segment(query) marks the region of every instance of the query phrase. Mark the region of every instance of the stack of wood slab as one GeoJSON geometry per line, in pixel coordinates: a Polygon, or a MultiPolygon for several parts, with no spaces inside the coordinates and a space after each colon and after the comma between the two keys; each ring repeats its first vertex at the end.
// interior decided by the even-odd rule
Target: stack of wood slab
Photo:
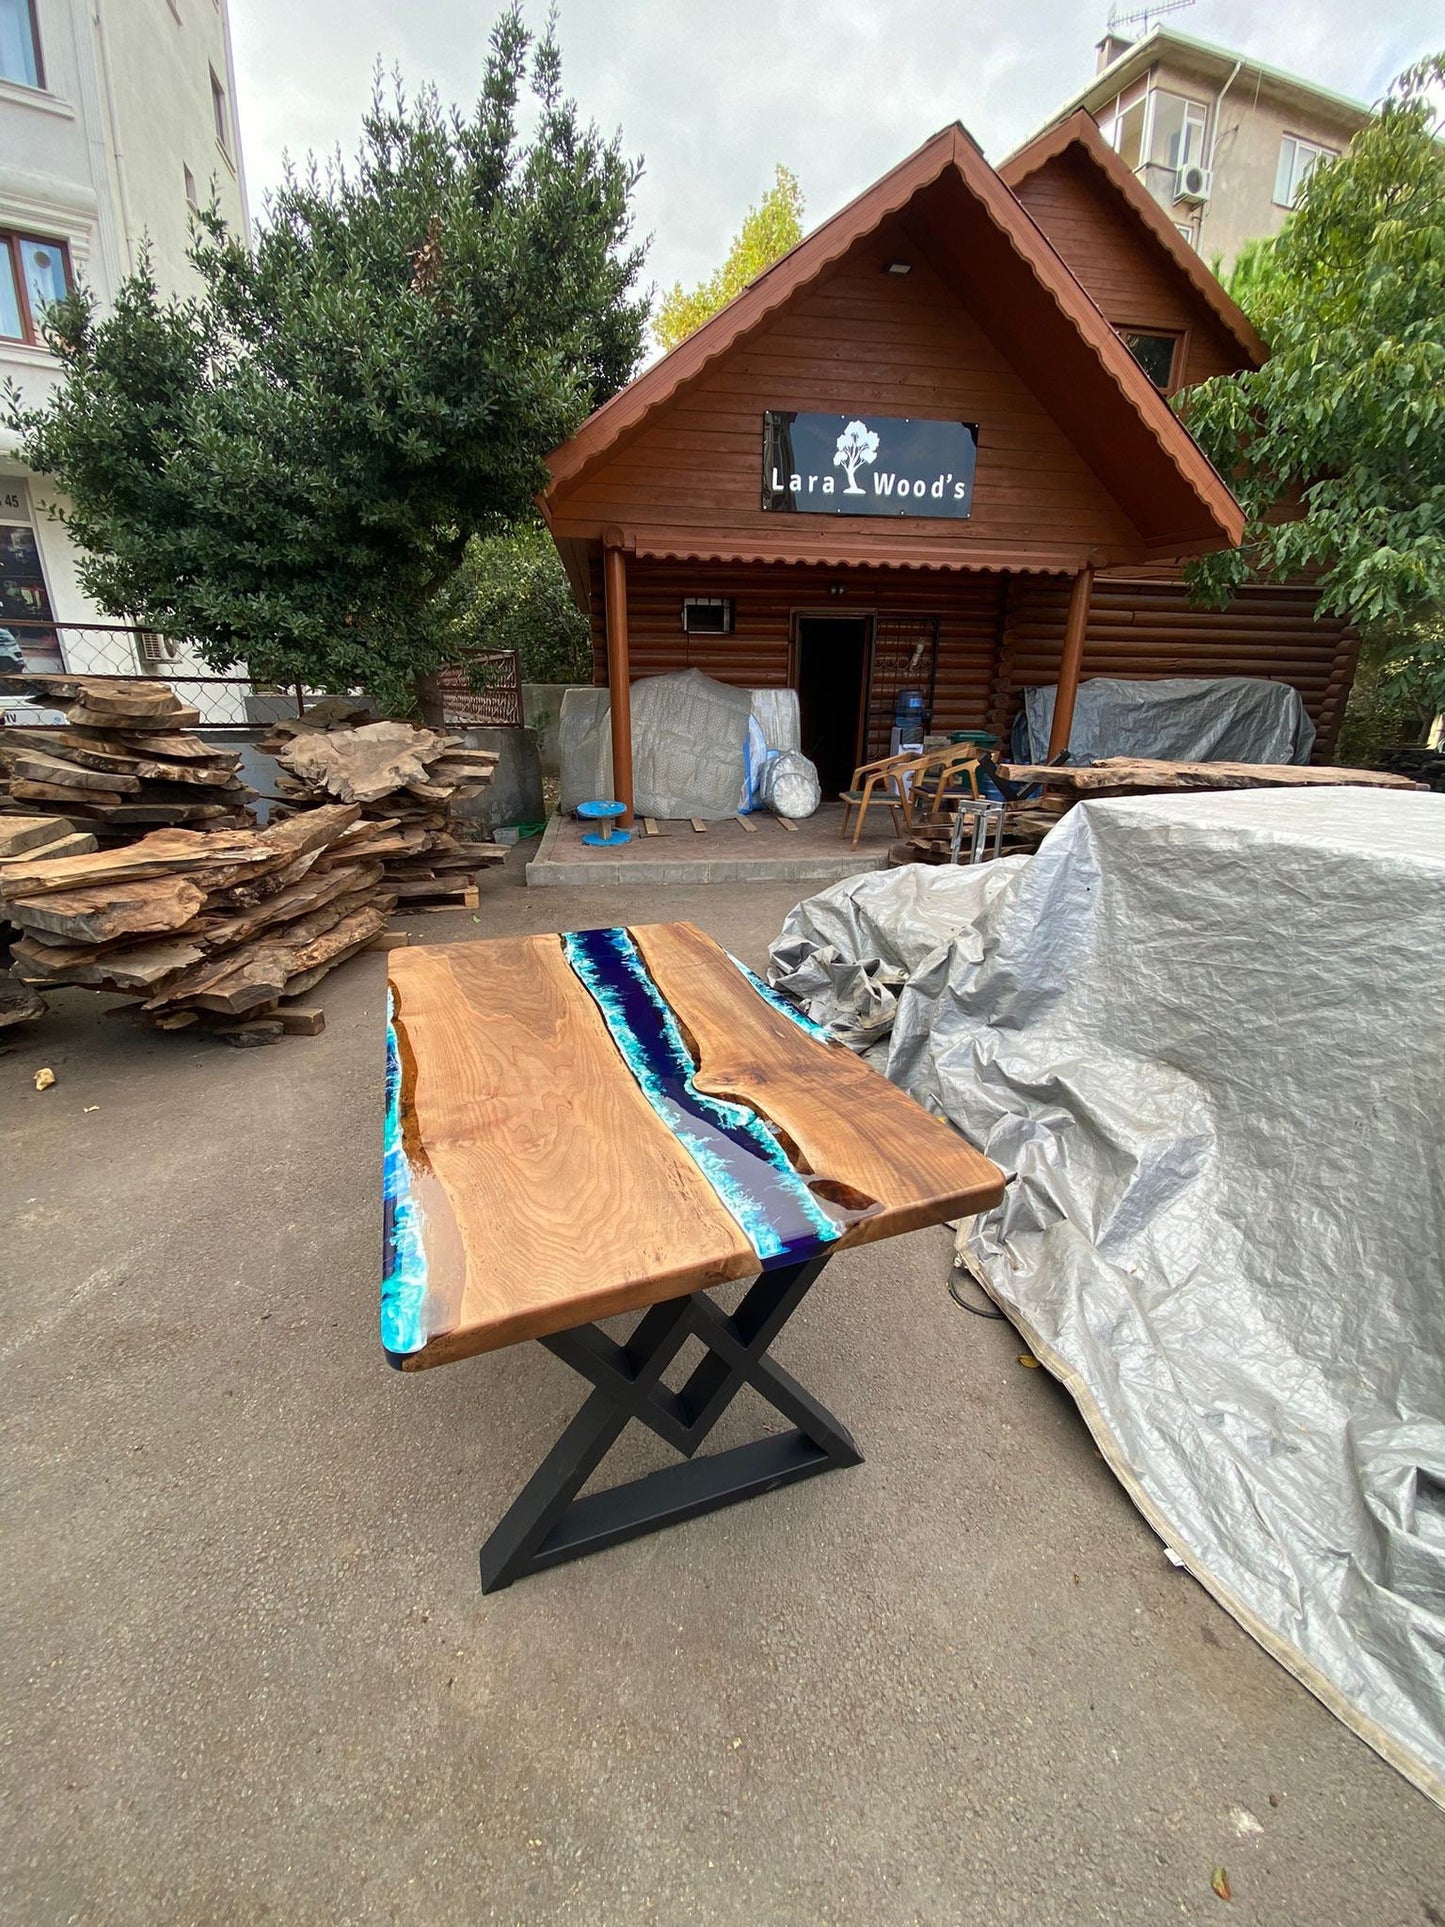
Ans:
{"type": "Polygon", "coordinates": [[[104,842],[122,842],[161,826],[245,827],[255,821],[247,809],[253,795],[238,773],[239,755],[184,733],[199,722],[199,714],[162,682],[115,677],[0,674],[0,694],[27,696],[66,715],[65,726],[7,727],[0,731],[0,771],[5,779],[0,809],[12,814],[60,813],[104,842]]]}
{"type": "Polygon", "coordinates": [[[278,816],[340,802],[357,804],[373,831],[366,845],[367,857],[381,861],[385,885],[402,908],[476,904],[475,876],[481,866],[503,860],[506,852],[493,842],[474,839],[457,808],[491,784],[498,758],[492,750],[468,749],[458,736],[394,720],[319,727],[304,720],[280,723],[262,746],[280,764],[278,816]]]}
{"type": "MultiPolygon", "coordinates": [[[[97,838],[89,832],[75,832],[67,819],[48,816],[0,814],[0,881],[10,865],[23,859],[29,861],[90,852],[97,848],[97,838]]],[[[9,975],[10,945],[20,932],[4,918],[0,905],[0,970],[7,973],[0,976],[0,1029],[45,1015],[46,1005],[32,989],[9,975]]]]}
{"type": "Polygon", "coordinates": [[[125,994],[143,1019],[162,1030],[201,1025],[241,1042],[268,1042],[288,1028],[319,1028],[319,1022],[293,1023],[283,1001],[311,990],[330,969],[381,935],[392,899],[383,884],[381,863],[368,851],[377,826],[362,820],[358,805],[313,810],[257,831],[160,829],[123,848],[53,858],[20,856],[0,870],[0,913],[23,932],[13,947],[13,974],[33,988],[76,985],[125,994]]]}

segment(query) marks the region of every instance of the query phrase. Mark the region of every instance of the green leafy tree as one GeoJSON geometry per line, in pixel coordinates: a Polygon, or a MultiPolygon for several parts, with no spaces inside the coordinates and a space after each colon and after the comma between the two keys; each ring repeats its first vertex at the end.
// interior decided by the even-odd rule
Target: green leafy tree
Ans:
{"type": "Polygon", "coordinates": [[[589,620],[576,606],[556,548],[543,526],[533,522],[521,524],[511,533],[474,537],[459,571],[444,593],[446,611],[459,656],[471,649],[506,649],[518,653],[522,681],[532,683],[591,683],[592,672],[589,620]]]}
{"type": "Polygon", "coordinates": [[[662,298],[653,325],[654,336],[664,350],[671,350],[737,295],[764,270],[802,240],[804,201],[796,176],[779,163],[773,185],[757,207],[750,208],[720,270],[689,291],[679,282],[662,298]]]}
{"type": "Polygon", "coordinates": [[[1204,382],[1182,400],[1185,419],[1233,486],[1248,516],[1245,545],[1193,566],[1196,591],[1217,602],[1248,580],[1318,579],[1322,608],[1410,641],[1445,603],[1445,156],[1427,89],[1445,79],[1445,56],[1438,56],[1405,73],[1343,157],[1313,170],[1285,232],[1247,265],[1246,306],[1272,349],[1264,368],[1204,382]]]}
{"type": "Polygon", "coordinates": [[[250,251],[212,211],[200,220],[193,253],[201,288],[193,300],[161,302],[148,264],[126,281],[106,319],[83,293],[48,310],[47,340],[63,362],[64,380],[46,407],[26,412],[12,392],[7,410],[27,463],[58,486],[86,590],[107,612],[194,640],[216,670],[243,662],[258,679],[366,689],[393,708],[426,701],[429,673],[444,660],[452,637],[438,593],[460,567],[470,538],[530,515],[546,452],[633,373],[642,345],[647,305],[633,296],[642,251],[630,245],[630,201],[639,167],[579,116],[562,91],[559,51],[550,31],[535,40],[514,8],[498,18],[475,111],[444,111],[434,93],[384,95],[378,79],[356,162],[289,172],[250,251]]]}

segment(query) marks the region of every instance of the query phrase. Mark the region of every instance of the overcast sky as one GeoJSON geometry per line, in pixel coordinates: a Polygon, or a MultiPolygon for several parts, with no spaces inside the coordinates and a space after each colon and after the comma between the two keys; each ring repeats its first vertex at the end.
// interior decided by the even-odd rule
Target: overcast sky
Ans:
{"type": "MultiPolygon", "coordinates": [[[[979,0],[559,0],[565,83],[584,111],[646,163],[636,202],[639,233],[652,236],[646,276],[662,286],[701,279],[718,263],[745,210],[765,191],[780,160],[797,172],[805,195],[807,227],[819,223],[943,124],[960,118],[996,163],[1089,79],[1108,7],[1067,0],[1013,0],[1006,8],[979,0]]],[[[283,152],[353,150],[375,59],[400,68],[407,82],[432,81],[447,101],[472,102],[495,9],[487,0],[230,0],[244,160],[254,212],[280,176],[283,152]]],[[[1355,0],[1198,0],[1169,23],[1366,101],[1376,99],[1398,70],[1445,43],[1439,0],[1393,0],[1365,9],[1355,0]]],[[[546,0],[531,0],[526,15],[540,23],[546,0]]]]}

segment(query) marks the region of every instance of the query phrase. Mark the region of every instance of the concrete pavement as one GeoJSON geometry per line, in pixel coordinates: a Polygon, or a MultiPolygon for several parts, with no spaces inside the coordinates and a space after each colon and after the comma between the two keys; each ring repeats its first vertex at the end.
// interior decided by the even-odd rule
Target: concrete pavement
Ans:
{"type": "MultiPolygon", "coordinates": [[[[105,1000],[69,992],[0,1059],[5,1292],[0,1818],[0,1920],[22,1923],[668,1923],[668,1927],[1211,1921],[1289,1927],[1440,1927],[1445,1921],[1445,1820],[1257,1648],[1165,1554],[1104,1468],[1073,1408],[1005,1324],[966,1316],[946,1294],[950,1239],[941,1229],[841,1256],[785,1334],[779,1356],[854,1429],[867,1462],[481,1598],[476,1548],[578,1400],[580,1381],[536,1346],[408,1378],[387,1370],[376,1340],[382,955],[369,955],[325,984],[326,1034],[248,1053],[104,1019],[105,1000]]],[[[482,910],[411,920],[414,942],[689,916],[758,966],[798,886],[524,891],[518,853],[483,885],[482,910]]],[[[608,1462],[617,1476],[668,1458],[647,1436],[608,1462]]],[[[743,1436],[754,1412],[740,1399],[717,1443],[743,1436]]]]}

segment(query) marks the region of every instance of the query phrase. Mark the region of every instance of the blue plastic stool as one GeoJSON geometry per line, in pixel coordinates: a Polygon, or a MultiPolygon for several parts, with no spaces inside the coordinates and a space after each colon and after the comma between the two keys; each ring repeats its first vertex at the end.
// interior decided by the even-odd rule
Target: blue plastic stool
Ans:
{"type": "Polygon", "coordinates": [[[604,848],[623,845],[631,841],[630,830],[613,828],[613,820],[625,813],[627,806],[619,800],[594,800],[577,804],[576,814],[584,820],[605,822],[606,826],[604,833],[586,832],[581,839],[584,845],[604,848]]]}

